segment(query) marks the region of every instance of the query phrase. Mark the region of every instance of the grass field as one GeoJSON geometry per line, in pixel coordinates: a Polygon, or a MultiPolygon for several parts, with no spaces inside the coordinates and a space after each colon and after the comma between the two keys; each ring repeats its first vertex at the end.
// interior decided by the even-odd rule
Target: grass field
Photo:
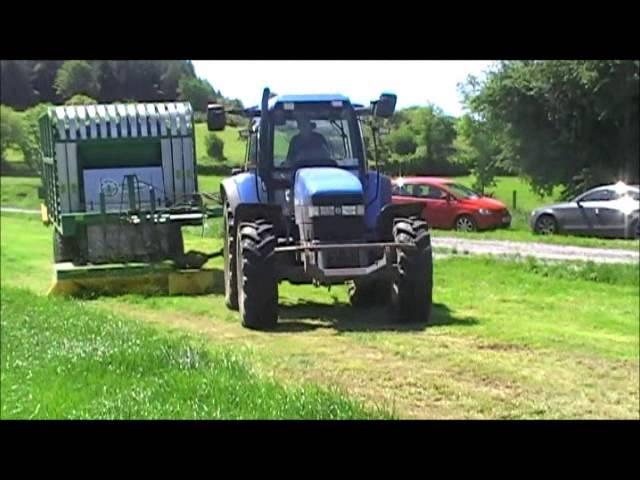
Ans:
{"type": "Polygon", "coordinates": [[[45,298],[26,290],[3,287],[2,295],[1,418],[77,419],[303,419],[383,418],[389,416],[379,411],[374,413],[334,392],[311,385],[286,387],[275,381],[255,375],[240,355],[227,348],[212,348],[190,336],[169,334],[136,321],[112,314],[81,302],[45,298]]]}
{"type": "MultiPolygon", "coordinates": [[[[108,313],[118,321],[120,316],[132,317],[156,326],[160,332],[191,332],[215,351],[228,348],[247,352],[257,376],[270,377],[290,388],[308,382],[336,387],[350,397],[364,402],[371,412],[381,405],[405,418],[639,418],[639,266],[549,265],[453,256],[435,263],[434,325],[394,325],[383,307],[361,311],[348,307],[346,288],[321,289],[283,284],[280,289],[281,323],[276,332],[260,333],[241,328],[237,313],[226,309],[221,294],[187,297],[125,295],[93,300],[80,307],[108,313]]],[[[51,233],[35,219],[4,214],[1,218],[1,288],[27,288],[37,295],[45,292],[51,280],[51,233]]],[[[220,240],[186,234],[187,247],[210,251],[220,247],[220,240]]],[[[18,302],[35,306],[27,318],[38,317],[38,301],[18,302]]],[[[209,264],[220,273],[222,259],[215,259],[209,264]]],[[[31,415],[37,406],[34,400],[22,414],[31,415]]]]}
{"type": "Polygon", "coordinates": [[[223,164],[231,166],[239,166],[244,164],[246,141],[239,137],[239,128],[228,126],[222,131],[213,133],[217,136],[222,139],[224,143],[223,153],[225,157],[225,161],[221,162],[212,158],[207,155],[206,141],[206,137],[210,134],[205,123],[195,123],[196,143],[196,152],[199,165],[219,165],[223,164]]]}

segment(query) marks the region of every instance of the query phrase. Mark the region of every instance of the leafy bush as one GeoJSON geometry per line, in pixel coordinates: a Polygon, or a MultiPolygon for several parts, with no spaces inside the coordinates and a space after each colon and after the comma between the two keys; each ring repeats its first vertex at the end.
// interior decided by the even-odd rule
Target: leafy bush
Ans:
{"type": "Polygon", "coordinates": [[[95,99],[86,95],[80,94],[76,94],[64,103],[67,105],[94,105],[98,103],[95,99]]]}
{"type": "Polygon", "coordinates": [[[207,153],[209,156],[217,160],[222,161],[224,160],[224,141],[213,133],[208,133],[210,134],[206,137],[207,153]]]}
{"type": "Polygon", "coordinates": [[[4,161],[7,149],[10,148],[22,149],[26,134],[23,122],[20,114],[10,107],[4,105],[0,105],[0,155],[4,161]]]}
{"type": "Polygon", "coordinates": [[[406,128],[400,128],[389,135],[388,141],[393,152],[399,155],[410,155],[416,153],[417,143],[413,134],[406,128]]]}

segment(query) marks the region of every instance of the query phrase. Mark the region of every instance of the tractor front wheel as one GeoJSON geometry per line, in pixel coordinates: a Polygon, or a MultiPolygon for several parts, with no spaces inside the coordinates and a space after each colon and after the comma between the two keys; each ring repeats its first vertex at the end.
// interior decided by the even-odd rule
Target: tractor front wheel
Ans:
{"type": "Polygon", "coordinates": [[[380,305],[387,304],[390,292],[390,282],[386,279],[378,279],[372,280],[365,279],[361,280],[355,280],[349,287],[349,296],[351,305],[357,308],[365,308],[380,305]]]}
{"type": "Polygon", "coordinates": [[[263,220],[238,225],[236,239],[236,252],[238,301],[242,325],[248,328],[261,330],[276,327],[278,317],[278,281],[276,272],[275,255],[276,238],[271,224],[263,220]]]}
{"type": "Polygon", "coordinates": [[[427,223],[417,218],[398,220],[393,227],[394,241],[403,244],[414,245],[416,249],[397,250],[398,274],[392,283],[391,294],[392,305],[400,322],[421,322],[428,323],[431,315],[433,279],[433,271],[431,241],[427,223]]]}

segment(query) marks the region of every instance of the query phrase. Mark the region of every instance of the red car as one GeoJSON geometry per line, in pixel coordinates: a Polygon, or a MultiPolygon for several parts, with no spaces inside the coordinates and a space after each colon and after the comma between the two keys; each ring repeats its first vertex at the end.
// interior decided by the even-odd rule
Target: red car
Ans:
{"type": "Polygon", "coordinates": [[[509,227],[511,223],[511,216],[506,206],[501,202],[495,199],[481,195],[451,179],[435,177],[405,177],[392,179],[392,203],[409,203],[418,201],[424,203],[423,217],[431,227],[445,229],[454,229],[462,231],[471,231],[505,227],[509,227]]]}

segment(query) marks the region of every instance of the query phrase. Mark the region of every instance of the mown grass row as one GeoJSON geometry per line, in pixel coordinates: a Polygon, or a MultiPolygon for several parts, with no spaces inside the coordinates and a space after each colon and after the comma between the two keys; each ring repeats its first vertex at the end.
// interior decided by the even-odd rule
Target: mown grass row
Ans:
{"type": "Polygon", "coordinates": [[[390,417],[386,412],[368,410],[338,393],[312,385],[284,386],[272,380],[259,377],[249,369],[242,356],[227,349],[209,349],[192,337],[164,333],[135,321],[117,316],[79,302],[41,297],[25,290],[2,286],[1,415],[3,419],[20,418],[58,419],[62,418],[121,419],[341,419],[390,417]]]}

